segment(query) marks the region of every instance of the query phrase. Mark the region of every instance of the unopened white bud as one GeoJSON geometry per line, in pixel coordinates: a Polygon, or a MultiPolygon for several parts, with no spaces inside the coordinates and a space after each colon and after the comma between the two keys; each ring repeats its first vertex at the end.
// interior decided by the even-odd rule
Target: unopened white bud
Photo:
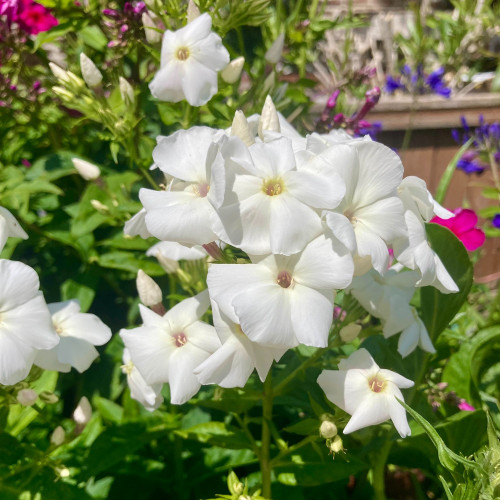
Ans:
{"type": "Polygon", "coordinates": [[[65,433],[64,429],[60,426],[59,426],[54,429],[54,430],[51,436],[50,441],[53,445],[59,446],[64,443],[65,439],[65,433]]]}
{"type": "Polygon", "coordinates": [[[83,51],[80,55],[80,65],[82,76],[86,84],[90,87],[95,87],[99,86],[103,78],[102,74],[94,63],[83,51]]]}
{"type": "Polygon", "coordinates": [[[337,435],[337,428],[336,426],[333,422],[326,420],[321,423],[320,430],[320,434],[323,438],[328,439],[330,439],[337,435]]]}
{"type": "Polygon", "coordinates": [[[70,81],[69,77],[66,71],[59,66],[52,62],[50,62],[49,65],[50,68],[55,77],[62,82],[67,83],[70,81]]]}
{"type": "Polygon", "coordinates": [[[145,36],[147,41],[151,44],[156,44],[160,42],[162,38],[162,34],[158,30],[158,28],[153,19],[146,11],[142,15],[142,21],[145,32],[145,36]]]}
{"type": "Polygon", "coordinates": [[[91,163],[81,159],[77,158],[72,158],[72,162],[75,168],[83,179],[88,180],[93,180],[97,179],[100,175],[100,171],[99,167],[91,163]]]}
{"type": "Polygon", "coordinates": [[[155,255],[160,265],[165,271],[166,272],[170,274],[177,273],[180,268],[178,261],[164,256],[161,252],[156,252],[155,255]]]}
{"type": "Polygon", "coordinates": [[[353,341],[359,334],[361,330],[361,326],[352,322],[344,327],[340,330],[340,337],[343,342],[347,342],[348,343],[353,341]]]}
{"type": "Polygon", "coordinates": [[[105,214],[109,213],[109,208],[101,202],[99,200],[93,199],[90,202],[90,203],[94,209],[95,209],[99,212],[105,214]]]}
{"type": "Polygon", "coordinates": [[[24,406],[32,406],[37,401],[38,397],[38,395],[34,390],[30,389],[21,389],[17,394],[17,401],[24,406]]]}
{"type": "Polygon", "coordinates": [[[337,453],[343,450],[343,444],[342,440],[339,435],[336,435],[333,439],[329,445],[329,448],[332,453],[337,453]]]}
{"type": "Polygon", "coordinates": [[[229,62],[229,63],[220,73],[223,80],[227,83],[232,84],[238,81],[240,77],[244,64],[245,60],[243,56],[237,58],[229,62]]]}
{"type": "Polygon", "coordinates": [[[64,467],[57,470],[58,473],[61,478],[66,478],[70,476],[71,474],[70,470],[68,468],[64,467]]]}
{"type": "Polygon", "coordinates": [[[200,11],[196,4],[195,4],[193,0],[189,0],[187,10],[187,22],[189,23],[195,19],[200,16],[200,11]]]}
{"type": "Polygon", "coordinates": [[[282,32],[276,39],[268,50],[265,54],[265,60],[270,63],[275,64],[280,60],[283,51],[284,43],[284,37],[286,36],[282,32]]]}
{"type": "Polygon", "coordinates": [[[157,283],[149,276],[143,271],[139,269],[136,280],[136,285],[140,299],[143,304],[148,307],[154,306],[161,303],[163,299],[163,295],[161,290],[157,283]]]}
{"type": "Polygon", "coordinates": [[[119,86],[122,99],[124,103],[128,106],[133,105],[135,101],[134,91],[132,87],[128,81],[124,78],[120,76],[119,79],[119,86]]]}
{"type": "Polygon", "coordinates": [[[52,87],[52,89],[57,95],[64,99],[71,101],[75,99],[75,95],[71,92],[66,89],[66,88],[58,86],[56,86],[52,87]]]}
{"type": "Polygon", "coordinates": [[[92,409],[90,403],[84,395],[80,400],[76,408],[73,413],[73,419],[77,424],[81,426],[85,426],[90,420],[92,415],[92,409]]]}
{"type": "Polygon", "coordinates": [[[268,95],[266,98],[259,121],[258,128],[258,134],[261,139],[264,140],[263,132],[267,130],[268,131],[279,132],[281,131],[279,122],[279,118],[274,104],[271,97],[268,95]]]}
{"type": "Polygon", "coordinates": [[[249,125],[246,118],[244,114],[241,110],[236,110],[234,118],[232,124],[231,131],[231,135],[239,137],[244,143],[248,146],[252,145],[255,141],[249,125]]]}

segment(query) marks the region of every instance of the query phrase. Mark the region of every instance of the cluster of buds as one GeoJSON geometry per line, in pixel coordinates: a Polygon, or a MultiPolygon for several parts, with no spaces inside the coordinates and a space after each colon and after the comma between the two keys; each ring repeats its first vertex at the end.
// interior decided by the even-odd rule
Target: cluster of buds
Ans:
{"type": "Polygon", "coordinates": [[[342,440],[338,434],[337,426],[335,424],[331,415],[325,414],[321,416],[322,422],[319,429],[320,436],[326,440],[326,446],[331,454],[334,455],[339,452],[344,451],[343,444],[342,440]]]}
{"type": "Polygon", "coordinates": [[[349,134],[354,137],[360,137],[368,135],[374,140],[377,133],[381,128],[381,124],[377,122],[368,122],[365,118],[368,113],[378,102],[381,95],[381,91],[379,87],[374,87],[366,92],[365,96],[365,100],[361,108],[348,117],[343,113],[336,110],[338,99],[341,93],[340,89],[335,90],[328,99],[325,107],[316,125],[317,130],[321,132],[327,132],[334,129],[343,129],[349,134]]]}
{"type": "Polygon", "coordinates": [[[131,2],[127,1],[124,4],[122,9],[117,9],[105,8],[102,12],[107,19],[104,24],[112,41],[108,42],[108,47],[126,47],[129,41],[143,38],[141,32],[143,23],[142,16],[146,11],[146,4],[142,1],[135,1],[131,2]]]}
{"type": "Polygon", "coordinates": [[[458,397],[455,391],[447,391],[448,383],[444,382],[440,382],[430,387],[427,392],[427,399],[432,408],[435,412],[439,410],[443,403],[445,403],[450,406],[454,406],[463,411],[475,411],[474,407],[468,403],[465,399],[458,397]]]}

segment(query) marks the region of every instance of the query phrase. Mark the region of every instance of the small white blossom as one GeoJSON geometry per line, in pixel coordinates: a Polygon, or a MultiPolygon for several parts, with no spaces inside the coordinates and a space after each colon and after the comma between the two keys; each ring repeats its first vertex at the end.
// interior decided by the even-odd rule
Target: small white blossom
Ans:
{"type": "Polygon", "coordinates": [[[149,307],[154,306],[161,303],[163,299],[163,294],[160,288],[156,282],[149,276],[143,271],[139,268],[136,279],[136,285],[140,300],[144,305],[149,307]]]}
{"type": "Polygon", "coordinates": [[[210,15],[205,13],[190,22],[184,27],[174,32],[167,30],[163,36],[160,69],[150,84],[150,89],[153,96],[163,101],[178,102],[185,99],[193,106],[200,106],[207,103],[218,90],[217,77],[217,72],[226,67],[229,62],[229,52],[223,47],[221,38],[211,30],[212,22],[210,15]]]}
{"type": "Polygon", "coordinates": [[[5,208],[0,206],[0,252],[1,252],[9,236],[10,237],[16,237],[24,239],[28,239],[28,235],[22,228],[16,219],[9,210],[5,208]]]}
{"type": "Polygon", "coordinates": [[[407,421],[405,410],[396,399],[405,400],[399,388],[408,388],[414,386],[413,382],[394,372],[380,368],[366,350],[362,348],[355,352],[348,358],[339,362],[339,371],[329,370],[324,370],[318,378],[318,383],[325,393],[328,399],[352,416],[343,432],[347,434],[368,426],[377,425],[389,419],[392,420],[401,437],[405,437],[411,434],[407,421]]]}
{"type": "Polygon", "coordinates": [[[245,60],[243,56],[241,56],[229,62],[229,64],[221,71],[221,76],[223,80],[227,83],[231,84],[235,83],[239,80],[244,64],[245,60]]]}
{"type": "Polygon", "coordinates": [[[87,161],[77,158],[72,158],[72,162],[75,168],[82,178],[86,180],[93,180],[97,179],[100,175],[100,171],[99,167],[87,161]]]}
{"type": "Polygon", "coordinates": [[[92,416],[92,409],[89,400],[84,395],[80,400],[78,404],[73,413],[73,420],[80,426],[85,426],[90,420],[92,416]]]}
{"type": "Polygon", "coordinates": [[[281,32],[270,47],[265,54],[265,60],[270,63],[275,64],[280,60],[283,51],[284,45],[285,34],[281,32]]]}
{"type": "Polygon", "coordinates": [[[82,76],[86,84],[90,87],[97,87],[101,82],[103,78],[101,73],[95,64],[83,51],[80,55],[80,65],[82,76]]]}

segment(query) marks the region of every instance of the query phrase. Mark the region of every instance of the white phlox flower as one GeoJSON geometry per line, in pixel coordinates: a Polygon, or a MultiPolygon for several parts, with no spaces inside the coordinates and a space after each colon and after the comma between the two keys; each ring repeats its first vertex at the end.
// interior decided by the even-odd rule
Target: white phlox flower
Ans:
{"type": "Polygon", "coordinates": [[[42,350],[37,353],[34,364],[44,369],[65,372],[69,372],[72,366],[81,373],[87,370],[99,354],[95,347],[107,343],[111,337],[111,330],[94,314],[80,313],[80,304],[78,300],[70,300],[62,302],[48,304],[48,308],[52,316],[52,321],[55,332],[60,336],[60,342],[52,350],[42,350]]]}
{"type": "Polygon", "coordinates": [[[280,346],[294,347],[299,343],[319,347],[327,347],[328,335],[333,318],[334,290],[348,286],[352,279],[353,265],[350,253],[336,242],[321,235],[310,243],[302,252],[291,256],[275,255],[253,257],[253,264],[212,264],[208,270],[207,282],[212,299],[216,302],[222,312],[234,323],[240,324],[243,331],[251,341],[280,346]]]}
{"type": "Polygon", "coordinates": [[[59,343],[59,337],[53,330],[50,314],[42,294],[39,290],[39,280],[35,271],[30,267],[22,263],[1,259],[0,264],[0,384],[12,385],[24,379],[29,373],[38,349],[51,349],[59,343]]]}
{"type": "Polygon", "coordinates": [[[160,69],[150,84],[149,87],[153,96],[163,101],[178,102],[185,99],[193,106],[200,106],[205,104],[218,92],[217,72],[225,68],[229,62],[229,54],[222,44],[222,40],[218,35],[211,31],[212,21],[209,14],[204,13],[189,23],[184,27],[174,32],[167,30],[163,36],[160,69]]]}
{"type": "Polygon", "coordinates": [[[213,199],[220,219],[214,222],[214,230],[220,239],[242,249],[249,254],[257,255],[274,254],[290,255],[301,251],[308,242],[323,232],[319,210],[336,207],[342,199],[345,189],[341,179],[336,175],[325,176],[297,163],[291,141],[284,137],[265,143],[256,143],[248,147],[237,137],[231,137],[221,146],[221,152],[226,162],[214,164],[212,171],[216,185],[225,187],[217,191],[213,199]]]}
{"type": "Polygon", "coordinates": [[[444,208],[435,201],[427,190],[425,182],[421,179],[411,176],[404,179],[398,188],[398,194],[403,203],[405,211],[405,221],[408,231],[407,235],[396,240],[393,245],[395,255],[399,262],[411,269],[420,271],[422,279],[417,282],[417,286],[434,286],[443,293],[453,293],[458,291],[458,287],[442,263],[438,255],[433,251],[428,243],[424,223],[429,221],[435,215],[447,219],[455,215],[444,208]]]}
{"type": "Polygon", "coordinates": [[[414,385],[412,381],[390,370],[381,369],[375,362],[366,349],[361,348],[339,363],[339,371],[324,370],[318,378],[318,383],[325,393],[327,398],[352,416],[343,431],[347,434],[368,426],[377,425],[391,418],[401,438],[411,434],[404,408],[396,399],[405,400],[399,388],[408,388],[414,385]]]}
{"type": "Polygon", "coordinates": [[[140,190],[139,197],[146,211],[145,220],[147,231],[160,240],[173,241],[190,245],[205,244],[218,239],[213,230],[213,220],[217,220],[217,214],[211,202],[218,188],[211,185],[211,170],[219,152],[216,142],[225,135],[224,131],[203,127],[194,127],[188,130],[181,130],[161,139],[153,152],[154,162],[162,171],[176,178],[167,191],[156,191],[144,188],[140,190]]]}
{"type": "Polygon", "coordinates": [[[132,361],[147,384],[151,386],[155,384],[169,383],[171,395],[171,404],[182,404],[189,400],[200,388],[200,383],[192,371],[219,348],[221,344],[214,327],[199,320],[209,307],[209,292],[205,291],[195,296],[184,300],[161,316],[141,305],[139,306],[143,322],[142,326],[129,330],[122,329],[120,333],[125,345],[129,350],[132,361]]]}
{"type": "Polygon", "coordinates": [[[413,210],[406,210],[404,216],[408,232],[408,236],[396,240],[393,244],[394,253],[398,261],[410,269],[417,270],[421,273],[421,279],[417,281],[416,286],[433,286],[441,292],[445,294],[458,292],[458,287],[446,269],[439,257],[430,246],[427,240],[425,225],[421,218],[415,214],[413,210]]]}
{"type": "Polygon", "coordinates": [[[153,411],[159,407],[163,403],[163,398],[161,392],[163,385],[160,383],[149,385],[147,384],[133,363],[128,349],[126,347],[123,352],[123,364],[121,368],[122,372],[126,375],[131,397],[143,405],[146,410],[153,411]]]}
{"type": "Polygon", "coordinates": [[[371,315],[380,319],[382,323],[384,336],[388,338],[401,332],[398,344],[398,352],[405,358],[418,346],[426,352],[434,353],[435,351],[425,326],[414,308],[409,304],[415,292],[415,284],[419,279],[419,273],[415,271],[400,271],[400,265],[395,265],[383,275],[373,270],[359,277],[354,278],[353,282],[349,288],[350,292],[371,315]]]}
{"type": "Polygon", "coordinates": [[[234,323],[223,313],[219,309],[216,303],[212,302],[213,322],[221,341],[222,346],[194,370],[201,384],[216,384],[224,388],[239,387],[244,387],[253,370],[256,369],[261,380],[264,381],[274,360],[278,361],[286,351],[287,347],[260,344],[250,341],[241,328],[239,324],[234,323]]]}
{"type": "Polygon", "coordinates": [[[28,235],[22,228],[16,219],[9,210],[5,208],[0,206],[0,253],[4,247],[8,237],[16,237],[24,239],[28,239],[28,235]]]}
{"type": "MultiPolygon", "coordinates": [[[[328,160],[334,171],[339,173],[346,186],[346,194],[341,203],[333,210],[325,213],[326,223],[337,237],[346,244],[355,238],[355,247],[362,266],[356,269],[356,275],[366,272],[371,265],[382,274],[387,269],[389,260],[388,245],[398,238],[406,235],[403,213],[403,207],[396,190],[402,179],[403,167],[397,154],[382,144],[371,141],[362,140],[334,145],[320,155],[328,160]]],[[[348,248],[352,249],[352,243],[348,248]]]]}

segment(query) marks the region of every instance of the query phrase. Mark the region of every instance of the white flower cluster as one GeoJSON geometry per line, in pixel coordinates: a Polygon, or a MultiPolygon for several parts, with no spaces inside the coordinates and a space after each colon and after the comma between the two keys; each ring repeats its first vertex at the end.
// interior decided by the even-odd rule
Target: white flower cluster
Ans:
{"type": "MultiPolygon", "coordinates": [[[[47,305],[40,289],[39,279],[34,269],[23,263],[0,258],[0,384],[12,385],[26,378],[33,364],[48,370],[68,372],[72,366],[81,372],[87,369],[98,354],[94,346],[106,343],[111,337],[111,330],[95,315],[80,313],[80,305],[76,300],[47,305]]],[[[28,238],[28,236],[8,210],[0,206],[0,252],[8,237],[28,238]]]]}
{"type": "MultiPolygon", "coordinates": [[[[120,331],[132,361],[147,385],[170,383],[172,403],[184,403],[198,391],[201,384],[218,384],[223,387],[244,386],[254,367],[263,381],[272,365],[288,349],[301,344],[326,348],[333,317],[335,291],[348,289],[370,313],[382,319],[386,337],[401,331],[400,352],[406,355],[418,345],[431,352],[433,348],[424,326],[409,304],[415,286],[432,285],[447,293],[458,289],[425,238],[425,224],[435,213],[442,217],[452,216],[435,202],[421,179],[413,177],[403,178],[403,167],[397,153],[367,137],[354,139],[342,132],[302,137],[277,112],[269,97],[260,116],[246,117],[238,111],[229,131],[196,126],[158,139],[153,154],[154,162],[169,182],[165,191],[141,189],[139,196],[144,208],[125,226],[128,234],[152,235],[165,242],[176,242],[186,246],[203,245],[210,254],[216,243],[229,245],[248,257],[249,263],[213,263],[208,270],[208,290],[179,304],[162,316],[141,305],[143,327],[120,331]],[[412,270],[398,273],[395,267],[388,271],[391,248],[400,263],[412,270]],[[211,302],[214,326],[200,321],[211,302]]],[[[373,359],[367,376],[377,381],[370,392],[380,394],[402,397],[393,387],[408,387],[411,382],[398,375],[380,370],[380,385],[373,359]]],[[[328,376],[326,372],[319,381],[328,394],[328,376]]],[[[343,392],[342,385],[335,383],[334,392],[343,392]]],[[[398,427],[403,436],[409,430],[398,427]]],[[[385,411],[385,419],[393,416],[385,411]]],[[[353,405],[344,405],[349,412],[353,405]]]]}

